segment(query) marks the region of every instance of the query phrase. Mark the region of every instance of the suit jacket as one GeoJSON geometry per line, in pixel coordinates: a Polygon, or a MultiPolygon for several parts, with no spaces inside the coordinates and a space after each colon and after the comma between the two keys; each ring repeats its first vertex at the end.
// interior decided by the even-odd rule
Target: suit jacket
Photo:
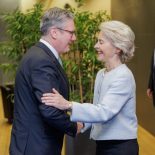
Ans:
{"type": "Polygon", "coordinates": [[[68,114],[64,111],[59,110],[53,107],[50,107],[41,103],[41,97],[43,93],[47,92],[51,92],[52,88],[56,88],[64,98],[69,99],[69,84],[65,73],[58,61],[50,50],[42,43],[40,42],[30,48],[23,58],[18,69],[15,82],[15,95],[14,114],[14,118],[12,131],[11,135],[10,154],[13,155],[60,155],[62,147],[64,134],[65,133],[71,136],[75,136],[77,131],[77,127],[76,123],[71,122],[68,114]]]}
{"type": "Polygon", "coordinates": [[[152,91],[153,95],[152,93],[153,97],[153,104],[155,107],[155,59],[154,61],[155,54],[154,56],[155,52],[154,54],[155,51],[155,50],[154,50],[151,61],[150,71],[150,75],[149,79],[148,88],[152,91]]]}

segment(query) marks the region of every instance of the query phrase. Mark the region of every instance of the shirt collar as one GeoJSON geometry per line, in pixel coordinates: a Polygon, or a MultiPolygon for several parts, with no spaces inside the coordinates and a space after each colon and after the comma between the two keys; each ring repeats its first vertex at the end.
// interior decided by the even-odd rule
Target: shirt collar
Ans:
{"type": "Polygon", "coordinates": [[[57,51],[46,41],[42,39],[39,40],[39,41],[46,45],[54,55],[58,60],[59,56],[59,55],[57,51]]]}

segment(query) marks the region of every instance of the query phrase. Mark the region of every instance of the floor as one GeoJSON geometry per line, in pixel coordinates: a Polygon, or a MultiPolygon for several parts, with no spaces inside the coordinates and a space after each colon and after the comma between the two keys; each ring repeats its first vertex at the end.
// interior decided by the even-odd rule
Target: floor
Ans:
{"type": "MultiPolygon", "coordinates": [[[[7,121],[4,117],[3,114],[3,109],[1,97],[1,93],[0,96],[0,155],[9,155],[8,149],[9,151],[10,135],[11,127],[12,127],[7,121]]],[[[139,125],[138,134],[138,140],[140,148],[140,155],[155,155],[155,137],[148,132],[143,128],[140,126],[139,125]]],[[[64,149],[63,147],[62,155],[64,155],[64,149]]]]}

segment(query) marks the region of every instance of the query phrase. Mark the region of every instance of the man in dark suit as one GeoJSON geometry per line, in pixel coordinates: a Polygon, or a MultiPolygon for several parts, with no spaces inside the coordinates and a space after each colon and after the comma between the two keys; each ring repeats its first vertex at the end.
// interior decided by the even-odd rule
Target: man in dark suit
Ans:
{"type": "Polygon", "coordinates": [[[59,110],[53,107],[50,107],[41,103],[41,97],[43,93],[47,92],[51,92],[52,88],[56,88],[61,94],[64,98],[69,99],[69,84],[65,73],[61,64],[59,54],[63,53],[69,50],[69,46],[72,42],[76,40],[74,23],[73,16],[70,12],[59,8],[52,8],[47,11],[42,18],[40,28],[42,36],[39,42],[28,50],[21,62],[16,76],[15,87],[14,119],[11,136],[10,155],[61,155],[64,133],[74,137],[80,130],[83,127],[81,123],[75,123],[71,122],[69,116],[66,111],[59,110]]]}
{"type": "Polygon", "coordinates": [[[153,100],[153,104],[155,107],[155,49],[152,56],[150,71],[149,84],[148,82],[147,96],[153,100]]]}

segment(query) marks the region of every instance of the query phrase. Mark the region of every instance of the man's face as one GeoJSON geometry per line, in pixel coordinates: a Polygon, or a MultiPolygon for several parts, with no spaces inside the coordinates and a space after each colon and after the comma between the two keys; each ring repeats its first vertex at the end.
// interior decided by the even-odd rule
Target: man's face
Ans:
{"type": "Polygon", "coordinates": [[[63,29],[59,28],[57,28],[58,32],[59,30],[57,38],[58,44],[57,51],[60,53],[64,53],[70,50],[70,44],[72,44],[76,39],[75,32],[75,28],[74,21],[72,20],[68,20],[65,25],[63,29]]]}

